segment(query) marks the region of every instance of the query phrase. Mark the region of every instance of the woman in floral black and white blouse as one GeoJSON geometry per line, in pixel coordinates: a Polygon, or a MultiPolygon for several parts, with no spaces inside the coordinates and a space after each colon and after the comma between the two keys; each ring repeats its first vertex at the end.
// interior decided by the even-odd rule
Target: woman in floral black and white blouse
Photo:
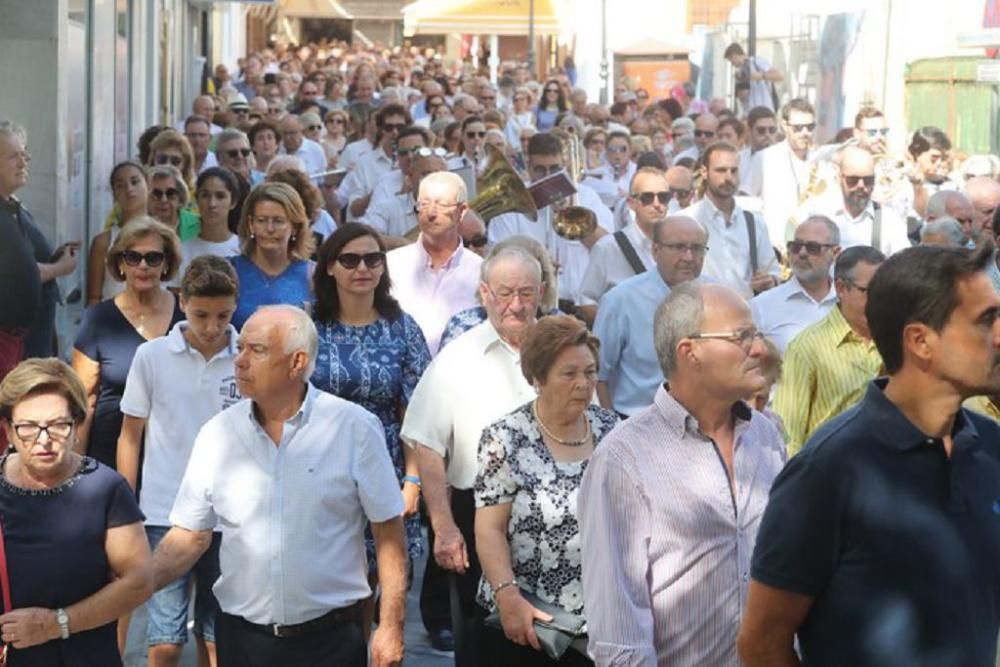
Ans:
{"type": "Polygon", "coordinates": [[[576,318],[558,314],[541,319],[528,333],[521,348],[522,374],[537,390],[537,399],[521,407],[486,428],[481,438],[476,486],[476,547],[484,570],[477,601],[489,611],[499,611],[503,631],[485,627],[481,641],[481,664],[512,665],[592,665],[587,657],[571,649],[557,662],[541,652],[533,627],[533,619],[549,620],[549,616],[532,606],[521,594],[522,590],[578,616],[583,614],[580,547],[577,517],[577,495],[584,470],[595,447],[617,422],[616,414],[591,403],[597,380],[598,342],[576,318]]]}

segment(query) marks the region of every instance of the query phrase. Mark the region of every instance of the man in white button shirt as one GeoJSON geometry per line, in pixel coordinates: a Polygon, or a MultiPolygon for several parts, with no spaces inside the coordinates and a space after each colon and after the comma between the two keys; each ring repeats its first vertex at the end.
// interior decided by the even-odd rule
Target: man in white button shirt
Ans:
{"type": "Polygon", "coordinates": [[[607,163],[587,172],[584,184],[592,188],[600,197],[602,202],[609,208],[613,208],[620,200],[628,195],[630,183],[636,171],[636,165],[631,159],[632,152],[630,139],[627,132],[613,132],[608,135],[606,143],[606,155],[607,163]]]}
{"type": "Polygon", "coordinates": [[[390,250],[411,243],[404,236],[420,224],[416,207],[417,200],[416,195],[424,178],[432,173],[446,171],[445,150],[440,148],[417,147],[411,152],[409,158],[410,166],[402,187],[393,194],[375,194],[366,214],[365,222],[381,233],[390,250]]]}
{"type": "Polygon", "coordinates": [[[326,168],[327,162],[324,149],[317,143],[305,137],[299,116],[288,114],[281,122],[280,128],[282,132],[284,154],[298,157],[304,164],[307,175],[323,172],[326,168]]]}
{"type": "Polygon", "coordinates": [[[706,148],[702,173],[706,189],[705,197],[679,214],[696,218],[709,232],[708,247],[703,273],[737,290],[745,299],[777,285],[780,269],[772,247],[767,227],[757,215],[741,209],[734,198],[739,182],[739,156],[735,148],[728,144],[717,142],[706,148]]]}
{"type": "Polygon", "coordinates": [[[481,257],[464,248],[458,227],[467,208],[465,184],[458,175],[448,172],[437,172],[429,175],[420,183],[417,200],[420,235],[416,242],[390,251],[387,256],[387,264],[392,283],[392,294],[399,302],[404,311],[412,315],[422,330],[432,355],[437,353],[442,333],[449,319],[458,312],[477,306],[476,293],[479,282],[481,257]]]}
{"type": "Polygon", "coordinates": [[[376,116],[377,131],[373,150],[360,158],[354,168],[347,176],[344,183],[347,198],[348,222],[361,221],[371,201],[376,185],[397,166],[396,162],[395,149],[400,133],[411,122],[403,106],[396,104],[391,104],[380,109],[376,116]]]}
{"type": "Polygon", "coordinates": [[[366,665],[366,649],[361,629],[361,606],[371,594],[363,536],[368,523],[375,539],[381,597],[380,622],[371,640],[371,664],[381,666],[396,665],[402,660],[407,566],[402,518],[403,501],[378,419],[360,407],[309,385],[319,344],[315,325],[305,312],[292,306],[263,306],[244,325],[235,362],[237,387],[245,399],[209,421],[200,431],[170,517],[173,527],[155,551],[154,573],[159,587],[188,570],[209,544],[213,527],[221,526],[223,538],[220,555],[221,575],[213,588],[221,609],[215,625],[219,667],[272,667],[276,665],[366,665]]]}
{"type": "Polygon", "coordinates": [[[588,324],[592,324],[596,315],[599,302],[605,293],[621,282],[655,266],[652,237],[654,224],[666,218],[670,197],[669,186],[663,171],[652,167],[643,167],[633,177],[627,202],[629,207],[634,213],[634,219],[623,229],[600,239],[591,250],[589,262],[581,284],[581,295],[578,313],[588,324]]]}
{"type": "MultiPolygon", "coordinates": [[[[584,239],[571,241],[557,235],[552,226],[553,206],[547,206],[538,212],[537,222],[519,213],[508,213],[497,216],[488,222],[489,243],[495,244],[511,236],[524,235],[535,239],[545,247],[559,272],[558,284],[561,307],[575,305],[580,299],[580,286],[589,261],[589,250],[604,234],[614,232],[614,221],[611,211],[601,201],[595,192],[584,183],[576,185],[578,204],[596,214],[598,225],[594,232],[584,239]]],[[[559,139],[551,133],[545,132],[531,137],[528,148],[528,168],[532,181],[537,181],[563,170],[562,147],[559,139]]]]}
{"type": "Polygon", "coordinates": [[[875,184],[875,161],[870,151],[854,146],[843,148],[840,158],[840,187],[819,195],[805,202],[799,210],[796,219],[803,220],[812,215],[824,215],[835,221],[841,231],[841,247],[846,248],[862,245],[875,247],[888,255],[910,247],[906,224],[892,208],[878,204],[871,199],[875,184]]]}
{"type": "Polygon", "coordinates": [[[481,664],[477,655],[476,634],[480,613],[474,601],[481,573],[476,553],[473,526],[475,509],[473,494],[480,437],[485,426],[535,397],[535,392],[521,374],[519,346],[527,329],[535,322],[537,304],[542,295],[541,268],[537,260],[520,247],[505,248],[483,263],[479,293],[488,319],[449,343],[427,369],[413,393],[402,426],[401,438],[417,451],[422,489],[435,535],[434,558],[440,567],[455,573],[462,618],[451,618],[456,637],[456,666],[471,667],[481,664]]]}
{"type": "Polygon", "coordinates": [[[804,328],[826,316],[837,303],[837,297],[830,271],[840,251],[840,233],[836,223],[824,216],[812,216],[796,227],[794,239],[786,245],[793,275],[789,281],[752,299],[750,305],[757,328],[774,343],[783,354],[789,342],[804,328]]]}

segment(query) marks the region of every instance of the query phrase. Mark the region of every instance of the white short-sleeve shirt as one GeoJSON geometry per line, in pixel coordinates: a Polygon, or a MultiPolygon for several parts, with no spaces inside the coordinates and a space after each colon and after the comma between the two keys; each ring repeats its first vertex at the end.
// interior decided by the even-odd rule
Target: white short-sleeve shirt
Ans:
{"type": "Polygon", "coordinates": [[[142,491],[139,497],[140,508],[146,517],[146,526],[170,526],[169,514],[181,483],[197,435],[202,426],[217,414],[240,400],[234,376],[234,362],[238,334],[231,324],[228,331],[229,341],[227,346],[210,360],[189,346],[184,336],[188,323],[184,320],[175,325],[167,335],[144,343],[138,348],[128,374],[120,409],[126,415],[147,420],[144,438],[144,456],[142,468],[142,491]]]}
{"type": "MultiPolygon", "coordinates": [[[[626,258],[613,234],[609,234],[598,241],[591,250],[588,265],[583,277],[580,290],[580,303],[584,305],[596,305],[607,292],[618,284],[636,275],[636,272],[626,258]]],[[[633,221],[622,230],[645,269],[650,270],[655,268],[651,238],[641,231],[637,223],[633,221]]]]}
{"type": "Polygon", "coordinates": [[[305,399],[299,411],[285,423],[280,444],[276,446],[256,420],[250,399],[243,400],[213,418],[200,431],[170,517],[171,524],[199,532],[219,525],[223,534],[220,555],[221,576],[212,588],[223,611],[257,624],[298,624],[370,596],[363,532],[367,522],[383,522],[402,515],[403,501],[379,420],[359,406],[307,385],[305,399]]]}

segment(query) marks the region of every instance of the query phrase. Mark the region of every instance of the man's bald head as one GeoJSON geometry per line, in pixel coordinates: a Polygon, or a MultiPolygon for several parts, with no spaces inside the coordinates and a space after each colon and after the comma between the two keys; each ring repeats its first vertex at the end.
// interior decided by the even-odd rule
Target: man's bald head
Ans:
{"type": "Polygon", "coordinates": [[[985,234],[991,236],[996,232],[993,228],[993,217],[998,205],[1000,205],[1000,183],[987,176],[979,176],[970,179],[966,182],[964,190],[973,207],[973,220],[972,227],[979,230],[981,235],[985,234]]]}

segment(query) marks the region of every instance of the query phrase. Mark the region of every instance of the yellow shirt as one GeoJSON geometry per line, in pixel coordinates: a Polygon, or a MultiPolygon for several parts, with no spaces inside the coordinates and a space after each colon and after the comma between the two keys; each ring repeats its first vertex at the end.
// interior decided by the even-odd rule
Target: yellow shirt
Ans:
{"type": "Polygon", "coordinates": [[[1000,406],[993,402],[989,396],[976,396],[966,399],[963,403],[963,407],[967,408],[992,419],[1000,422],[1000,406]]]}
{"type": "Polygon", "coordinates": [[[853,331],[837,306],[826,317],[803,330],[787,347],[783,362],[782,376],[774,396],[773,409],[784,421],[788,438],[788,455],[793,455],[799,451],[814,431],[825,422],[854,404],[861,398],[869,381],[878,376],[882,369],[882,360],[873,342],[865,340],[853,331]]]}

